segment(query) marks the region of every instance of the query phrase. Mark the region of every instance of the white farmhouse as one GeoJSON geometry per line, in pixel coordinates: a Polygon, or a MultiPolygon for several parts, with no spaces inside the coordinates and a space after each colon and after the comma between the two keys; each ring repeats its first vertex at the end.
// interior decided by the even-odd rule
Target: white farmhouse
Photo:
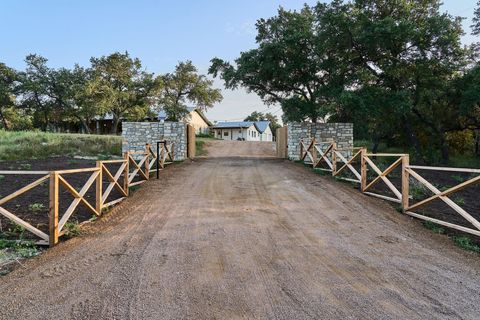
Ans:
{"type": "Polygon", "coordinates": [[[246,121],[242,122],[220,122],[215,125],[211,127],[215,138],[225,140],[257,141],[273,141],[273,137],[272,132],[270,128],[270,121],[257,121],[255,122],[246,121]]]}

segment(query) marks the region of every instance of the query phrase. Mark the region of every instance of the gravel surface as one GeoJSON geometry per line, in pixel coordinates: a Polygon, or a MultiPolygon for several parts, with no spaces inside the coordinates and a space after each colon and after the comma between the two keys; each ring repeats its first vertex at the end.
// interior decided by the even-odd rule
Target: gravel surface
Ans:
{"type": "Polygon", "coordinates": [[[214,141],[208,143],[209,156],[169,167],[161,173],[161,180],[151,180],[126,201],[87,228],[84,235],[61,244],[39,257],[29,260],[24,267],[0,279],[0,319],[338,319],[480,319],[480,258],[453,246],[446,237],[433,234],[411,219],[398,213],[382,201],[364,196],[350,186],[316,174],[298,164],[274,158],[272,143],[214,141]]]}

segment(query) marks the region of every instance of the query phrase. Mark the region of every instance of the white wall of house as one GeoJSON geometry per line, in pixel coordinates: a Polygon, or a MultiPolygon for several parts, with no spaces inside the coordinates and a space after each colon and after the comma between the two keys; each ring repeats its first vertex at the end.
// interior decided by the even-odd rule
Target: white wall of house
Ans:
{"type": "Polygon", "coordinates": [[[270,126],[268,126],[266,130],[260,135],[260,141],[273,141],[273,136],[272,132],[270,128],[270,126]]]}
{"type": "Polygon", "coordinates": [[[248,128],[217,128],[213,129],[215,138],[225,140],[237,140],[242,137],[246,141],[260,141],[260,134],[254,125],[253,125],[248,128]]]}

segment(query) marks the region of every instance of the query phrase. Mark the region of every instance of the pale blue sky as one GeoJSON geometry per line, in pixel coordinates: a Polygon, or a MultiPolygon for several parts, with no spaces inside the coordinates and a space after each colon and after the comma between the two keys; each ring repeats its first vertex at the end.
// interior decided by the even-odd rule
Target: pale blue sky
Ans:
{"type": "MultiPolygon", "coordinates": [[[[38,53],[49,59],[49,65],[53,67],[70,67],[77,62],[83,65],[87,65],[91,56],[101,56],[117,51],[128,51],[132,56],[140,58],[148,71],[158,73],[171,72],[178,61],[189,59],[205,74],[208,67],[210,59],[216,56],[229,60],[236,58],[240,52],[255,47],[255,32],[254,23],[259,18],[265,18],[274,15],[280,5],[288,9],[299,9],[304,3],[313,4],[317,1],[273,0],[179,0],[175,1],[133,0],[79,0],[75,1],[59,0],[0,0],[0,61],[18,69],[24,69],[24,57],[30,53],[38,53]]],[[[267,108],[255,94],[248,94],[243,90],[233,91],[223,90],[224,100],[206,114],[213,120],[235,120],[243,118],[254,110],[263,111],[267,108]]],[[[476,0],[445,0],[443,9],[452,14],[466,17],[465,26],[468,32],[476,0]]],[[[278,107],[273,106],[268,109],[274,113],[281,115],[278,107]]],[[[465,36],[464,42],[469,43],[475,40],[472,36],[465,36]]],[[[221,81],[215,81],[216,86],[223,88],[221,81]]]]}

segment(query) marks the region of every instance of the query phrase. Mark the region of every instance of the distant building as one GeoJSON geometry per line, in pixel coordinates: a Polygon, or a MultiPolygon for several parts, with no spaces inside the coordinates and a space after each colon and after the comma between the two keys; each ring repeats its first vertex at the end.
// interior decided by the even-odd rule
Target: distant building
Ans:
{"type": "MultiPolygon", "coordinates": [[[[210,131],[209,127],[213,125],[212,124],[205,115],[199,108],[192,107],[188,107],[189,114],[184,117],[183,122],[187,123],[191,125],[195,128],[195,134],[208,134],[210,131]]],[[[167,118],[166,114],[163,110],[159,112],[159,118],[167,118]]]]}
{"type": "Polygon", "coordinates": [[[225,140],[259,141],[273,141],[273,137],[272,132],[270,128],[270,121],[258,121],[254,122],[248,121],[242,122],[220,122],[211,127],[215,138],[225,140]]]}

